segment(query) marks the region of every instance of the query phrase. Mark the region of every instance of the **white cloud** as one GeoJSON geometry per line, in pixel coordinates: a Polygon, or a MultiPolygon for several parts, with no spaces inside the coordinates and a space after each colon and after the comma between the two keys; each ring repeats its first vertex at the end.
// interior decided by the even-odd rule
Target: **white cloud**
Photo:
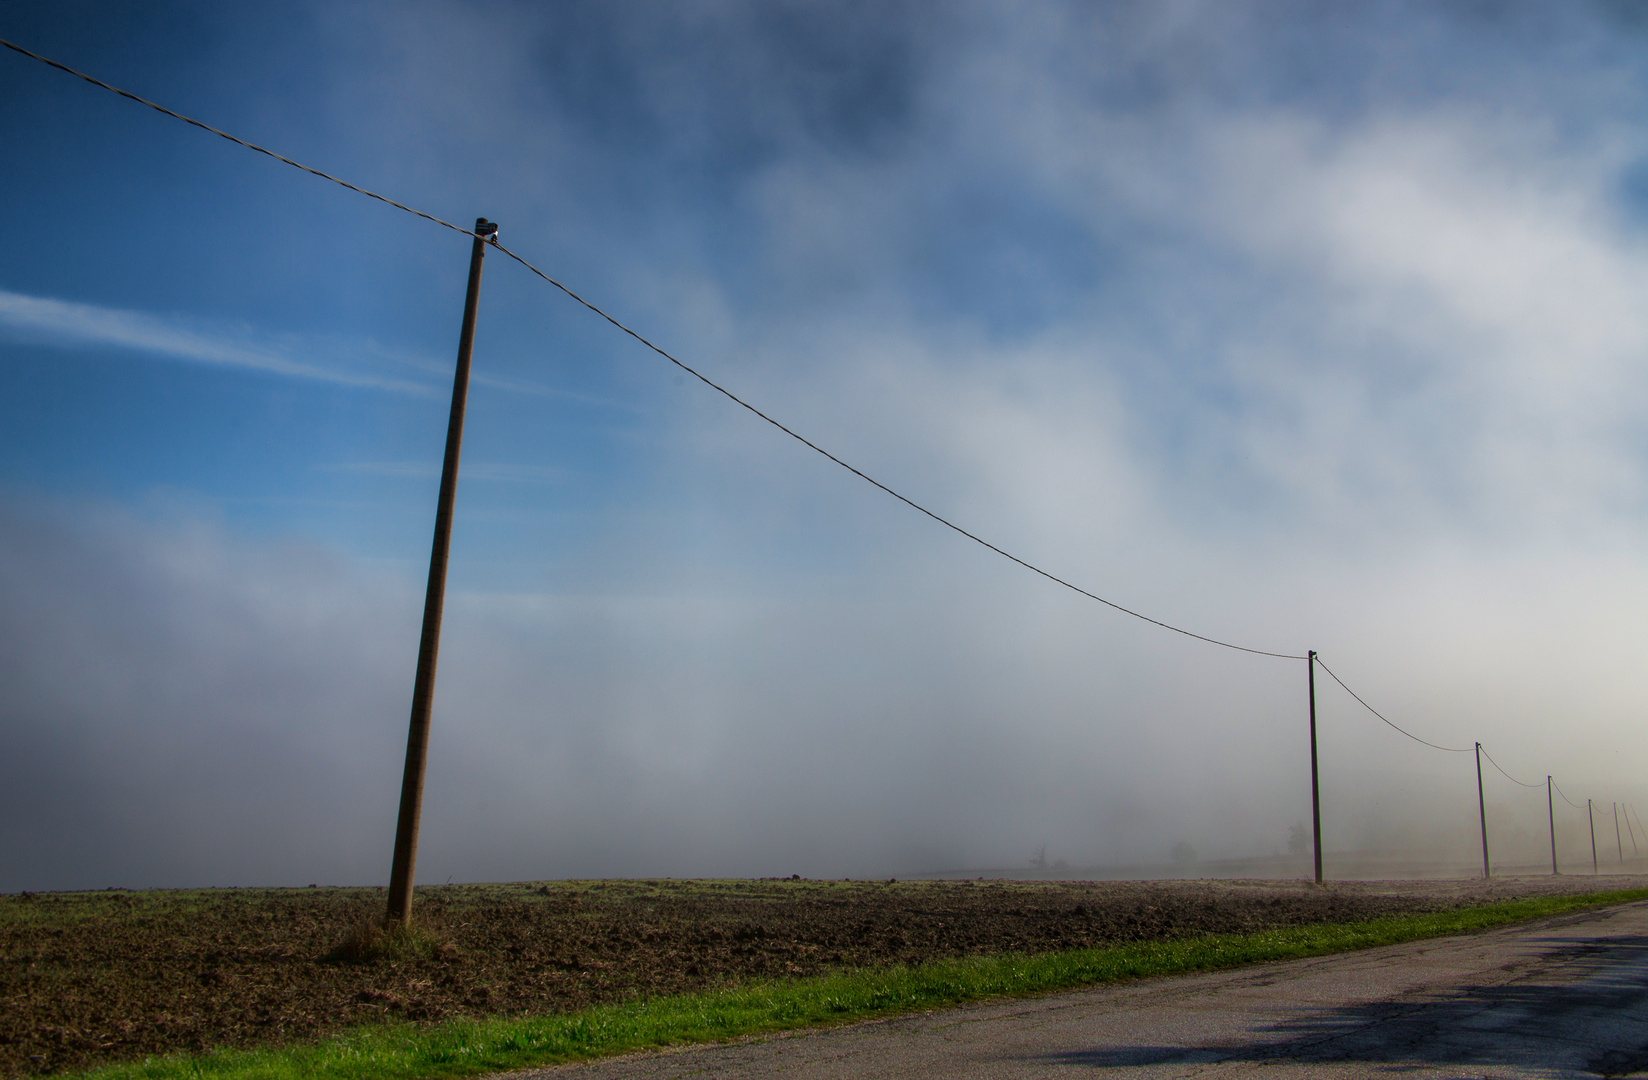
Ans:
{"type": "Polygon", "coordinates": [[[1615,204],[1621,154],[1606,141],[1568,148],[1528,132],[1542,125],[1525,121],[1510,131],[1489,119],[1447,108],[1430,114],[1376,120],[1331,130],[1284,116],[1228,124],[1210,139],[1212,222],[1304,302],[1318,305],[1289,340],[1259,331],[1236,356],[1244,378],[1295,422],[1291,429],[1256,425],[1247,442],[1258,460],[1285,474],[1291,461],[1325,461],[1338,472],[1338,483],[1357,470],[1374,483],[1352,492],[1317,489],[1316,500],[1418,501],[1469,527],[1542,530],[1541,521],[1608,518],[1648,492],[1637,432],[1648,401],[1648,372],[1639,361],[1648,349],[1648,246],[1615,204]]]}

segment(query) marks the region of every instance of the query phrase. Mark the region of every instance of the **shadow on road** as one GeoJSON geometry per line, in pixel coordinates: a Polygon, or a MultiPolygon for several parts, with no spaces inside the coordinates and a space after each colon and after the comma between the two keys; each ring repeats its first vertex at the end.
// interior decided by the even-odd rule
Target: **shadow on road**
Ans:
{"type": "Polygon", "coordinates": [[[1290,1063],[1512,1067],[1532,1071],[1581,1069],[1600,1076],[1621,1076],[1648,1068],[1648,937],[1610,938],[1606,944],[1547,940],[1541,943],[1554,948],[1532,971],[1505,984],[1467,987],[1450,996],[1343,1007],[1257,1029],[1249,1040],[1182,1046],[1139,1045],[1052,1054],[1029,1059],[1075,1067],[1109,1068],[1226,1063],[1290,1063]]]}

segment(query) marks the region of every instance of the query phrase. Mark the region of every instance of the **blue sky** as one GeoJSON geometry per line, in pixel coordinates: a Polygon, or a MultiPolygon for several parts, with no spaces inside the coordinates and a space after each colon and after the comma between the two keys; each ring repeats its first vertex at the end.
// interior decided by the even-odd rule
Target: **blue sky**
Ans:
{"type": "MultiPolygon", "coordinates": [[[[1486,745],[1524,780],[1552,772],[1600,799],[1637,799],[1645,533],[1648,27],[1624,5],[1003,4],[112,4],[7,0],[0,35],[280,152],[456,222],[490,216],[511,248],[810,438],[985,538],[1107,597],[1194,630],[1288,653],[1316,647],[1365,696],[1437,742],[1486,745]]],[[[442,880],[606,874],[877,873],[1019,864],[1040,845],[1078,865],[1159,860],[1180,840],[1212,857],[1271,853],[1308,809],[1300,665],[1227,654],[1116,616],[969,545],[797,446],[494,254],[483,285],[421,870],[442,880]]],[[[468,244],[451,234],[8,53],[0,69],[0,508],[3,749],[32,779],[8,795],[0,888],[379,880],[384,877],[468,244]]],[[[1462,759],[1418,750],[1341,697],[1323,698],[1328,850],[1388,848],[1469,859],[1474,794],[1462,759]]],[[[1506,850],[1536,852],[1540,807],[1507,785],[1490,798],[1506,850]]]]}

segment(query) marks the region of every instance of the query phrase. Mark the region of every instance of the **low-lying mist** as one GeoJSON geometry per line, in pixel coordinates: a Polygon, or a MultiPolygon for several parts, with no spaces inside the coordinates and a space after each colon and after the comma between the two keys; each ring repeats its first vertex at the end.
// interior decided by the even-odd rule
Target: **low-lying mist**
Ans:
{"type": "MultiPolygon", "coordinates": [[[[455,591],[448,603],[419,867],[424,882],[607,876],[908,876],[925,873],[1200,875],[1307,873],[1310,800],[1304,664],[1232,654],[1137,623],[964,553],[960,588],[938,574],[914,584],[878,573],[873,592],[747,581],[709,597],[684,586],[651,594],[507,595],[455,591]]],[[[376,882],[386,879],[420,601],[415,582],[303,544],[251,538],[191,519],[146,520],[105,508],[13,504],[0,519],[0,755],[9,763],[0,836],[0,890],[376,882]]],[[[1472,755],[1444,754],[1409,742],[1319,682],[1324,830],[1330,873],[1367,860],[1405,874],[1481,866],[1472,755]]],[[[1545,789],[1520,789],[1489,770],[1487,808],[1495,862],[1549,866],[1545,789]]],[[[1565,866],[1590,865],[1583,814],[1557,801],[1558,847],[1565,866]]],[[[1539,747],[1503,723],[1494,743],[1501,760],[1534,761],[1539,747]]],[[[1611,816],[1597,831],[1604,862],[1616,858],[1611,816]]]]}

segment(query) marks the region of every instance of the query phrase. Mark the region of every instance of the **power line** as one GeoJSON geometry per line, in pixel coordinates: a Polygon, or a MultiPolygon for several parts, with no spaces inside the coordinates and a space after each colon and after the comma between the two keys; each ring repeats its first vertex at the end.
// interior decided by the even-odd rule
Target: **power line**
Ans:
{"type": "Polygon", "coordinates": [[[1520,783],[1525,788],[1544,788],[1543,783],[1523,783],[1515,777],[1501,768],[1499,763],[1492,759],[1494,756],[1483,750],[1482,755],[1488,759],[1488,763],[1499,770],[1501,777],[1504,777],[1512,783],[1520,783]]]}
{"type": "Polygon", "coordinates": [[[723,396],[842,468],[931,519],[1018,565],[1090,599],[1157,626],[1201,641],[1252,654],[1283,659],[1306,660],[1304,655],[1279,653],[1247,647],[1195,633],[1143,614],[1097,595],[1020,558],[950,521],[863,472],[750,404],[688,365],[502,245],[496,243],[498,249],[587,309],[723,396]]]}
{"type": "Polygon", "coordinates": [[[150,100],[102,81],[88,74],[36,53],[7,40],[0,39],[0,45],[123,97],[246,148],[265,155],[300,170],[457,232],[474,235],[472,231],[435,216],[413,208],[388,197],[360,187],[342,179],[301,163],[268,149],[239,138],[222,130],[172,110],[150,100]]]}
{"type": "Polygon", "coordinates": [[[1407,731],[1390,720],[1370,705],[1350,688],[1323,662],[1318,654],[1316,661],[1337,683],[1359,703],[1371,713],[1393,729],[1407,737],[1426,746],[1443,751],[1460,753],[1471,752],[1473,748],[1451,748],[1430,742],[1407,731]]]}
{"type": "MultiPolygon", "coordinates": [[[[1250,654],[1283,659],[1304,660],[1306,656],[1255,649],[1199,634],[1154,618],[1097,595],[1012,554],[930,510],[851,465],[745,401],[685,363],[501,244],[493,236],[489,240],[496,248],[562,293],[723,396],[842,468],[945,527],[1036,574],[1114,610],[1193,639],[1250,654]]],[[[449,229],[474,237],[474,232],[244,140],[1,38],[0,45],[130,100],[310,174],[449,229]]]]}
{"type": "Polygon", "coordinates": [[[1569,799],[1562,791],[1559,785],[1556,785],[1553,778],[1552,785],[1559,796],[1563,798],[1568,805],[1576,809],[1584,808],[1569,799]]]}

